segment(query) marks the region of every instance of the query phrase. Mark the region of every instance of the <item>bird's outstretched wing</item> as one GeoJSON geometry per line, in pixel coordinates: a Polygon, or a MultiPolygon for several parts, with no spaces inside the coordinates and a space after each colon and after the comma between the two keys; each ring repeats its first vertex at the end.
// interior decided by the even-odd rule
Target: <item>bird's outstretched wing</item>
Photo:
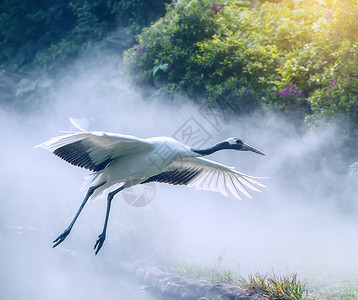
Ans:
{"type": "Polygon", "coordinates": [[[99,171],[105,168],[113,159],[125,156],[126,155],[152,149],[152,143],[143,139],[128,135],[124,135],[104,132],[89,132],[77,124],[74,120],[70,119],[75,126],[83,132],[81,132],[55,137],[35,147],[39,147],[51,151],[56,155],[68,162],[76,166],[82,167],[94,171],[99,171]]]}
{"type": "Polygon", "coordinates": [[[241,194],[242,194],[252,199],[252,197],[248,190],[249,189],[259,192],[261,191],[257,187],[265,187],[265,185],[259,182],[251,176],[246,175],[237,171],[233,167],[229,167],[207,159],[199,157],[194,157],[190,158],[183,158],[175,161],[163,172],[149,178],[143,183],[147,182],[154,181],[178,185],[185,185],[189,187],[193,187],[199,190],[208,190],[218,192],[228,197],[228,190],[232,193],[234,197],[241,200],[242,198],[241,194]]]}

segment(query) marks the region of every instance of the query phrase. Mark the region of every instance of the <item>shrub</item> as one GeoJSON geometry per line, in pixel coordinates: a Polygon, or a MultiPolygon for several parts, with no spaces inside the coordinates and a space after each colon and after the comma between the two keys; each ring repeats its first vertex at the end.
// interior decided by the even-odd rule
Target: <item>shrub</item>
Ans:
{"type": "Polygon", "coordinates": [[[326,1],[326,6],[315,10],[320,12],[321,16],[312,28],[313,39],[310,43],[305,45],[300,49],[289,54],[288,59],[279,69],[280,73],[285,81],[289,81],[298,85],[302,88],[311,106],[311,110],[307,115],[306,120],[315,125],[325,122],[339,121],[344,128],[343,133],[352,138],[356,138],[358,133],[358,65],[357,49],[358,45],[358,1],[352,0],[343,2],[331,1],[326,1]]]}
{"type": "MultiPolygon", "coordinates": [[[[152,85],[164,93],[169,94],[174,91],[183,91],[195,99],[205,98],[209,103],[219,97],[223,97],[241,114],[269,105],[288,114],[298,122],[308,121],[314,123],[321,118],[332,119],[344,116],[349,124],[357,124],[357,57],[356,50],[358,39],[358,0],[349,0],[342,2],[334,0],[318,1],[298,0],[289,0],[264,2],[252,9],[248,1],[238,1],[182,0],[168,5],[166,15],[140,34],[138,40],[139,44],[125,52],[126,69],[131,72],[138,83],[152,85]],[[336,84],[332,85],[332,80],[336,80],[336,84]]],[[[351,134],[355,127],[350,125],[351,134]]]]}
{"type": "Polygon", "coordinates": [[[210,1],[186,1],[172,2],[167,8],[167,14],[150,27],[143,30],[139,37],[139,45],[127,51],[126,56],[127,66],[129,70],[134,70],[133,74],[138,82],[143,83],[150,83],[157,87],[161,87],[169,83],[175,83],[177,88],[182,88],[189,91],[193,88],[192,92],[196,91],[199,93],[204,89],[203,82],[195,60],[196,56],[199,52],[199,48],[196,43],[205,39],[211,38],[218,30],[218,25],[215,20],[215,15],[214,6],[210,1]]]}

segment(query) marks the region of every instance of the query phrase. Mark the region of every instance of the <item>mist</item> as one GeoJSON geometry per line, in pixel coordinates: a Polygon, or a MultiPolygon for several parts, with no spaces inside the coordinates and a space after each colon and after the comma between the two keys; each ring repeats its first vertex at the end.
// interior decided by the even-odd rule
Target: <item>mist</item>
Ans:
{"type": "MultiPolygon", "coordinates": [[[[119,57],[104,53],[96,55],[84,53],[74,64],[49,78],[42,79],[50,88],[35,95],[22,111],[4,106],[0,109],[2,173],[0,222],[2,267],[0,273],[2,298],[70,299],[151,299],[149,295],[140,291],[139,285],[119,272],[116,266],[116,262],[138,260],[163,263],[180,262],[199,264],[236,271],[241,275],[271,272],[282,274],[297,272],[300,278],[321,284],[334,283],[358,275],[358,242],[356,236],[358,227],[357,178],[347,176],[347,167],[354,161],[345,151],[337,124],[316,132],[303,132],[295,127],[289,119],[272,112],[227,120],[226,113],[230,114],[230,107],[213,111],[182,97],[169,101],[147,98],[144,90],[133,86],[122,70],[119,57]],[[263,177],[260,181],[268,185],[259,193],[253,192],[254,199],[239,200],[216,193],[199,191],[182,186],[155,184],[152,188],[154,195],[148,205],[137,207],[128,204],[124,195],[117,195],[113,204],[108,228],[107,239],[99,254],[95,256],[92,248],[102,228],[105,214],[106,201],[95,201],[87,204],[69,237],[53,250],[51,243],[68,225],[85,196],[79,189],[88,171],[70,165],[50,153],[33,147],[50,138],[75,129],[69,121],[72,116],[87,129],[123,133],[145,138],[155,136],[170,136],[197,147],[205,147],[230,137],[239,137],[252,146],[265,152],[267,156],[235,151],[221,151],[208,158],[238,169],[245,174],[263,177]]],[[[143,193],[143,187],[135,187],[133,194],[143,193]]]]}

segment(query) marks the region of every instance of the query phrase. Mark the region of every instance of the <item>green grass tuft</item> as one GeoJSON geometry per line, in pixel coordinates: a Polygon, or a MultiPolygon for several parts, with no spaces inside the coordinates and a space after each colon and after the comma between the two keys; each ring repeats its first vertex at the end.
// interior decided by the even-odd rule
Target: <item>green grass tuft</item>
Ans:
{"type": "Polygon", "coordinates": [[[305,286],[305,282],[298,280],[296,273],[290,276],[274,276],[258,274],[254,275],[249,275],[247,279],[240,276],[236,273],[229,270],[221,270],[203,265],[189,264],[175,264],[170,267],[168,271],[184,277],[202,280],[206,280],[215,284],[218,283],[227,283],[239,286],[245,295],[259,295],[263,297],[267,300],[282,299],[290,299],[294,300],[307,299],[313,300],[315,298],[307,298],[307,292],[305,286]]]}
{"type": "Polygon", "coordinates": [[[239,282],[239,286],[249,295],[259,295],[263,296],[268,299],[303,299],[304,294],[306,294],[305,283],[297,279],[297,274],[293,274],[292,276],[276,276],[268,277],[268,275],[257,274],[255,275],[249,275],[247,279],[241,279],[239,282]]]}

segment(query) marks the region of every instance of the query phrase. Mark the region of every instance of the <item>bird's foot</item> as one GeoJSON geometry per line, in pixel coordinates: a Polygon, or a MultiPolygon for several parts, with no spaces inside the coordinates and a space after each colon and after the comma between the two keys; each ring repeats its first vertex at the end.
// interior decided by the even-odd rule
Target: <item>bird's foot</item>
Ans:
{"type": "Polygon", "coordinates": [[[53,246],[53,248],[57,246],[64,241],[69,234],[71,230],[70,228],[67,228],[64,232],[53,241],[53,243],[56,243],[53,246]]]}
{"type": "Polygon", "coordinates": [[[99,235],[97,240],[94,246],[94,250],[96,250],[95,253],[96,256],[103,245],[104,241],[105,241],[106,237],[105,233],[103,233],[99,235]]]}

